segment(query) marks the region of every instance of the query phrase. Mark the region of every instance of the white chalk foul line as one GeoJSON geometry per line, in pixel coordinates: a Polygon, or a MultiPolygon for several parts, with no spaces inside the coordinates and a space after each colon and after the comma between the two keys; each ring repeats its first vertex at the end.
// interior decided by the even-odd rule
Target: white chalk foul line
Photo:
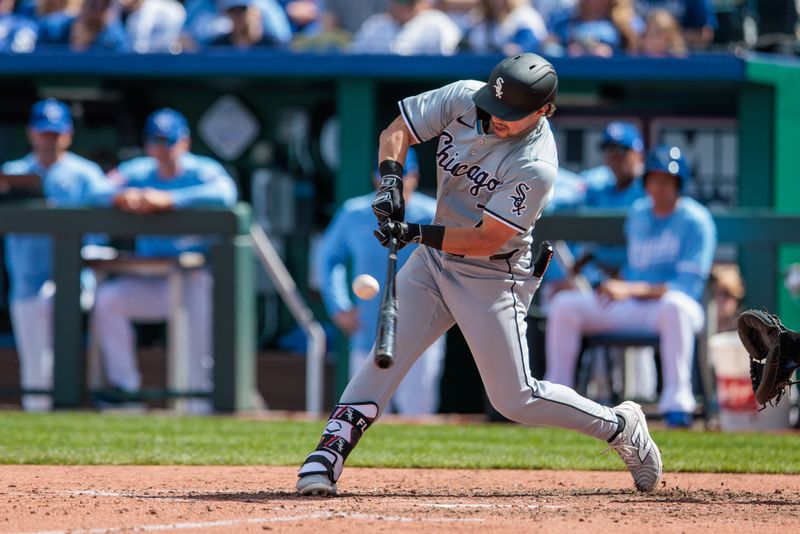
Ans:
{"type": "Polygon", "coordinates": [[[478,503],[418,503],[417,506],[430,507],[448,509],[483,508],[487,509],[496,508],[517,508],[536,509],[540,508],[549,509],[563,509],[567,507],[560,505],[548,505],[530,504],[526,505],[506,504],[478,503]]]}
{"type": "Polygon", "coordinates": [[[241,525],[274,523],[292,521],[301,521],[336,518],[340,518],[369,521],[381,521],[409,523],[414,522],[454,522],[458,523],[477,522],[482,522],[483,518],[416,518],[401,516],[390,516],[386,515],[340,512],[318,512],[309,514],[263,518],[237,519],[200,522],[191,522],[167,524],[143,525],[128,527],[94,528],[90,529],[75,529],[52,531],[41,531],[20,533],[16,534],[110,534],[118,532],[147,532],[171,530],[200,529],[204,528],[227,527],[241,525]]]}

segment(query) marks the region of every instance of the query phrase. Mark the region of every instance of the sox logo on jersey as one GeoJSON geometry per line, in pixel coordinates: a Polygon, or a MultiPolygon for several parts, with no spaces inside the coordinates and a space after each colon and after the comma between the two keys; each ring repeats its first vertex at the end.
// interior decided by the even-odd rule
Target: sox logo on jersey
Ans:
{"type": "Polygon", "coordinates": [[[512,212],[518,217],[522,215],[527,208],[525,201],[527,197],[526,192],[531,189],[526,183],[521,183],[516,186],[515,190],[516,194],[512,194],[507,197],[513,201],[513,205],[512,212]]]}
{"type": "Polygon", "coordinates": [[[470,165],[464,163],[456,159],[459,155],[459,151],[451,155],[450,150],[454,148],[454,136],[445,130],[441,135],[441,141],[442,147],[436,155],[437,165],[455,177],[466,176],[468,180],[474,184],[469,190],[471,195],[477,197],[480,193],[482,188],[486,188],[489,192],[494,191],[501,182],[494,177],[481,166],[476,164],[470,165]]]}

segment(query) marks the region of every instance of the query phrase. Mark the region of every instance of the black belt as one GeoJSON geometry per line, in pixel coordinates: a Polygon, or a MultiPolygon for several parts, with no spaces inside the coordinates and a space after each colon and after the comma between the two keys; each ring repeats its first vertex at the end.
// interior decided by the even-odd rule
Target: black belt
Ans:
{"type": "MultiPolygon", "coordinates": [[[[487,258],[490,260],[504,260],[509,259],[515,255],[520,249],[515,249],[509,252],[500,254],[495,254],[487,258]]],[[[450,256],[460,258],[465,258],[465,255],[448,253],[449,252],[444,253],[450,256]]]]}

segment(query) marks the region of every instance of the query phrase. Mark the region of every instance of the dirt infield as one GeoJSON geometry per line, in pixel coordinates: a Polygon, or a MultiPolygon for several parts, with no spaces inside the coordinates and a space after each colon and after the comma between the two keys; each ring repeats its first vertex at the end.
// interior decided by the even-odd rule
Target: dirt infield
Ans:
{"type": "Polygon", "coordinates": [[[332,499],[295,497],[293,491],[296,469],[292,467],[124,467],[0,466],[0,532],[111,532],[180,530],[184,532],[381,532],[532,532],[622,532],[730,532],[750,530],[761,533],[790,531],[800,525],[800,476],[665,474],[661,488],[651,495],[634,492],[628,473],[502,470],[453,470],[347,469],[339,485],[340,495],[332,499]]]}

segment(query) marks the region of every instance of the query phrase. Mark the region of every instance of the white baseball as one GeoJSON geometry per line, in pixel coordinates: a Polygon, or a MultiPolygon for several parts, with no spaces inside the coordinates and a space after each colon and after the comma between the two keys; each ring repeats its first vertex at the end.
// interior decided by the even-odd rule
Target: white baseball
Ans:
{"type": "Polygon", "coordinates": [[[374,298],[378,293],[380,289],[380,286],[377,280],[372,276],[368,274],[361,274],[356,276],[352,283],[352,289],[355,295],[357,295],[360,299],[367,300],[374,298]]]}

